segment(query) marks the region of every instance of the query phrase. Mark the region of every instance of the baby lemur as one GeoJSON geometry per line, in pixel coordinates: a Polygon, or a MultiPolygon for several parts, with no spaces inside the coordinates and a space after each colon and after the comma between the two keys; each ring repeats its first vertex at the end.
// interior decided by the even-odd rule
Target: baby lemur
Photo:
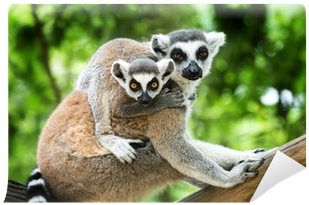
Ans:
{"type": "MultiPolygon", "coordinates": [[[[131,118],[150,114],[165,108],[180,107],[184,101],[181,92],[168,92],[168,89],[164,89],[164,91],[159,94],[161,90],[170,78],[170,76],[175,69],[173,61],[170,59],[164,59],[156,63],[152,60],[148,58],[139,58],[130,63],[120,60],[114,62],[111,71],[112,74],[122,87],[124,87],[126,92],[130,97],[134,98],[137,102],[133,102],[129,100],[121,102],[117,108],[114,117],[121,118],[131,118]]],[[[144,143],[140,140],[120,138],[114,135],[103,136],[99,139],[99,143],[110,151],[123,163],[127,162],[132,163],[135,158],[136,152],[128,143],[144,143]]],[[[111,118],[110,113],[105,112],[102,118],[102,127],[111,128],[109,124],[103,124],[110,121],[111,118]]],[[[110,106],[106,101],[102,101],[102,111],[110,106]]],[[[102,69],[97,69],[97,73],[101,73],[102,69]]],[[[111,134],[112,130],[111,129],[106,131],[111,134]]],[[[104,98],[109,96],[105,95],[104,98]]],[[[129,132],[128,137],[131,135],[129,132]]]]}
{"type": "MultiPolygon", "coordinates": [[[[189,105],[179,105],[181,96],[178,90],[182,90],[183,100],[192,99],[192,92],[200,79],[206,75],[209,71],[212,59],[224,41],[224,35],[217,33],[205,33],[194,30],[181,30],[165,35],[159,35],[153,36],[151,44],[154,52],[159,59],[166,58],[172,58],[176,66],[176,72],[170,74],[171,79],[166,84],[164,89],[145,106],[137,105],[140,110],[126,111],[126,104],[143,103],[148,96],[143,99],[131,98],[123,87],[128,88],[126,73],[119,69],[112,76],[111,69],[114,61],[121,59],[131,64],[135,59],[147,57],[155,59],[147,43],[142,43],[127,39],[117,39],[104,44],[93,56],[84,73],[90,73],[79,79],[77,89],[62,102],[51,116],[43,130],[40,138],[37,156],[38,164],[47,188],[55,197],[61,201],[134,201],[145,195],[157,187],[180,180],[185,180],[197,186],[202,187],[207,183],[215,186],[230,187],[242,182],[248,177],[256,176],[256,170],[264,160],[254,153],[260,150],[249,152],[241,152],[191,139],[186,132],[186,123],[189,105]],[[97,130],[104,136],[116,137],[125,140],[142,140],[146,145],[134,150],[137,157],[133,164],[125,164],[121,162],[98,142],[97,130]],[[179,100],[174,104],[164,105],[157,110],[156,105],[174,97],[179,100]],[[143,115],[129,118],[124,114],[138,112],[143,115]],[[91,73],[96,73],[101,72],[98,78],[91,77],[91,73]],[[152,104],[156,110],[146,115],[152,104]],[[99,110],[102,104],[109,105],[107,109],[99,110]],[[94,93],[95,86],[99,86],[99,92],[94,93]],[[100,101],[98,106],[95,101],[100,101]],[[99,127],[96,123],[102,123],[99,127]]],[[[112,67],[117,69],[117,63],[112,67]]]]}

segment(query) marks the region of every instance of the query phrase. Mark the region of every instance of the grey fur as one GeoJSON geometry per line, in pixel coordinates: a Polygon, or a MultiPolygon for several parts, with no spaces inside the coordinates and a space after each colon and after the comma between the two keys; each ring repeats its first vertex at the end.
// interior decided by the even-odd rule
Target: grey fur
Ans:
{"type": "Polygon", "coordinates": [[[177,30],[169,33],[166,35],[170,37],[170,44],[174,44],[177,42],[181,42],[198,41],[202,41],[206,42],[206,40],[205,35],[201,31],[193,29],[184,29],[180,30],[177,30]]]}
{"type": "Polygon", "coordinates": [[[135,73],[147,73],[145,74],[154,73],[156,75],[160,74],[159,73],[159,69],[158,71],[157,65],[153,60],[146,58],[135,59],[131,64],[130,67],[128,74],[132,76],[135,73]]]}

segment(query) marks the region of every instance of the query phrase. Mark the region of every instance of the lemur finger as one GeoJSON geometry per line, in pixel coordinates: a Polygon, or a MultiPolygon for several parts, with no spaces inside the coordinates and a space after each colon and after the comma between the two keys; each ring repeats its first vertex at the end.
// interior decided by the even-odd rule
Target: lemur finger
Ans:
{"type": "Polygon", "coordinates": [[[258,160],[255,164],[256,165],[254,165],[247,170],[249,171],[251,171],[255,170],[261,166],[265,160],[266,159],[262,158],[258,160]]]}
{"type": "Polygon", "coordinates": [[[123,159],[127,162],[131,164],[133,163],[134,159],[131,158],[127,156],[124,156],[123,159]]]}
{"type": "Polygon", "coordinates": [[[163,88],[161,92],[165,94],[167,94],[170,90],[170,89],[166,87],[167,88],[163,88]]]}
{"type": "Polygon", "coordinates": [[[183,91],[179,90],[178,90],[174,91],[174,93],[175,95],[180,97],[184,97],[183,91]]]}
{"type": "Polygon", "coordinates": [[[183,93],[179,93],[175,92],[177,93],[170,93],[169,96],[175,100],[184,100],[184,94],[183,93]]]}
{"type": "Polygon", "coordinates": [[[246,162],[248,163],[246,167],[246,170],[250,172],[256,170],[259,166],[260,168],[261,163],[262,165],[264,161],[264,158],[259,158],[255,159],[248,159],[246,162]]]}
{"type": "Polygon", "coordinates": [[[124,164],[126,164],[126,162],[123,158],[116,156],[119,161],[124,164]]]}
{"type": "Polygon", "coordinates": [[[265,149],[263,148],[258,148],[254,150],[253,149],[253,153],[258,154],[256,153],[265,152],[265,149]]]}
{"type": "Polygon", "coordinates": [[[184,99],[184,94],[182,93],[178,94],[174,97],[180,99],[184,99]]]}
{"type": "Polygon", "coordinates": [[[245,178],[254,177],[255,177],[260,173],[257,171],[253,171],[255,172],[245,172],[244,174],[245,178]]]}
{"type": "Polygon", "coordinates": [[[183,95],[183,91],[182,90],[179,90],[175,91],[177,95],[183,95]]]}
{"type": "Polygon", "coordinates": [[[141,140],[137,139],[127,139],[126,140],[128,143],[132,143],[143,144],[145,143],[141,140]]]}
{"type": "Polygon", "coordinates": [[[257,148],[253,150],[247,150],[244,152],[256,154],[260,153],[265,152],[265,149],[263,148],[257,148]]]}
{"type": "Polygon", "coordinates": [[[135,155],[136,155],[136,151],[135,150],[130,144],[127,144],[122,148],[125,149],[126,152],[129,152],[135,155]]]}
{"type": "Polygon", "coordinates": [[[132,164],[135,159],[136,159],[134,154],[131,153],[131,152],[120,150],[122,151],[118,152],[117,158],[123,163],[129,162],[128,163],[132,164]]]}
{"type": "Polygon", "coordinates": [[[135,159],[136,157],[136,153],[134,149],[130,148],[131,149],[123,148],[122,152],[120,153],[122,153],[121,156],[124,157],[130,157],[128,158],[135,159]]]}
{"type": "Polygon", "coordinates": [[[117,145],[115,146],[118,148],[114,149],[113,154],[123,163],[127,163],[125,162],[132,163],[136,158],[136,153],[134,149],[126,142],[128,141],[122,141],[122,143],[120,143],[117,145]]]}
{"type": "Polygon", "coordinates": [[[180,90],[176,90],[172,91],[168,90],[169,91],[164,94],[167,95],[178,95],[182,94],[182,91],[180,90]]]}
{"type": "Polygon", "coordinates": [[[240,160],[236,162],[233,164],[233,168],[234,167],[246,161],[244,160],[240,160]]]}

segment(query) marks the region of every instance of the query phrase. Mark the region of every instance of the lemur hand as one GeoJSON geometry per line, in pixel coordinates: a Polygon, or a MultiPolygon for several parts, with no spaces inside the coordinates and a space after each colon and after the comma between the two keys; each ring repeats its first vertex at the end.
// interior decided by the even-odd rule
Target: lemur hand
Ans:
{"type": "Polygon", "coordinates": [[[126,139],[112,135],[106,135],[108,136],[103,136],[98,140],[100,144],[111,152],[123,163],[128,163],[132,164],[136,158],[136,153],[134,149],[130,144],[131,143],[142,143],[144,142],[138,139],[126,139]]]}
{"type": "Polygon", "coordinates": [[[153,102],[157,104],[156,105],[161,107],[161,109],[168,108],[178,108],[182,106],[185,100],[184,97],[183,93],[181,90],[171,91],[167,88],[164,88],[155,98],[156,102],[153,102]]]}

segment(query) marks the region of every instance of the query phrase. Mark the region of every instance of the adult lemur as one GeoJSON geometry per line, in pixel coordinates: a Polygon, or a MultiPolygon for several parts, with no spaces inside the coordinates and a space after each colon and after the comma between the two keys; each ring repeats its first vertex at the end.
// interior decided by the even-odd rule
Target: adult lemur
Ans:
{"type": "MultiPolygon", "coordinates": [[[[95,53],[88,66],[94,72],[99,64],[103,70],[102,80],[104,81],[102,93],[96,97],[105,101],[109,106],[109,111],[104,110],[102,120],[104,121],[104,114],[110,114],[110,122],[102,123],[105,125],[110,123],[111,127],[106,127],[113,133],[101,133],[121,138],[142,140],[146,145],[135,150],[137,156],[134,164],[123,164],[118,159],[99,144],[93,130],[94,124],[91,108],[88,102],[87,94],[81,91],[75,91],[63,101],[49,119],[41,135],[38,151],[38,164],[49,191],[61,201],[130,201],[138,199],[157,187],[178,180],[184,180],[201,187],[208,183],[216,186],[229,187],[242,182],[248,177],[256,176],[256,168],[263,162],[262,158],[257,158],[254,152],[240,152],[215,145],[196,141],[186,136],[186,113],[188,106],[184,106],[159,110],[151,114],[128,118],[116,117],[116,113],[122,112],[119,108],[123,102],[134,103],[134,99],[128,97],[124,90],[111,75],[110,69],[114,61],[120,59],[130,62],[137,58],[144,57],[153,57],[147,44],[125,39],[118,39],[105,44],[95,53]],[[146,142],[149,137],[152,142],[146,142]]],[[[212,33],[206,34],[193,30],[182,30],[165,35],[159,35],[153,36],[151,45],[158,58],[172,58],[177,66],[172,79],[167,85],[171,91],[182,89],[186,100],[189,97],[200,79],[208,73],[212,59],[224,41],[224,36],[219,33],[212,33]]],[[[89,100],[91,105],[91,90],[84,86],[84,90],[88,90],[89,100]]],[[[90,83],[96,85],[95,81],[90,83]]]]}

